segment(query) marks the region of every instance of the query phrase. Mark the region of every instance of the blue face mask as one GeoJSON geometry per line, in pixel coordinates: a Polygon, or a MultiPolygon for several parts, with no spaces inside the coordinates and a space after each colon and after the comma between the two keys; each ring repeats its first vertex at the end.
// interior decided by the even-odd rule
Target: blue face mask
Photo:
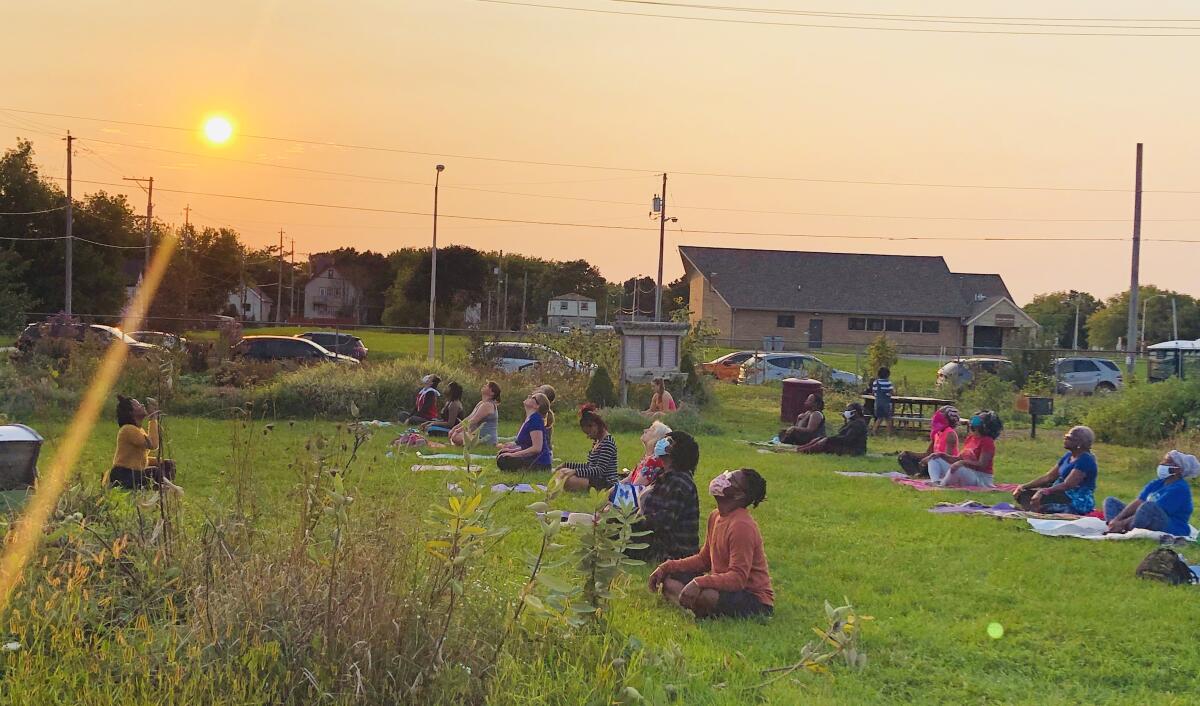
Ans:
{"type": "Polygon", "coordinates": [[[982,427],[982,418],[976,415],[970,418],[969,424],[972,429],[977,429],[982,427]]]}
{"type": "Polygon", "coordinates": [[[658,440],[654,446],[653,455],[656,457],[663,457],[668,456],[668,452],[670,444],[670,439],[665,437],[658,440]]]}
{"type": "Polygon", "coordinates": [[[1163,465],[1159,465],[1157,468],[1157,477],[1160,479],[1166,479],[1174,472],[1175,468],[1171,466],[1163,465]]]}

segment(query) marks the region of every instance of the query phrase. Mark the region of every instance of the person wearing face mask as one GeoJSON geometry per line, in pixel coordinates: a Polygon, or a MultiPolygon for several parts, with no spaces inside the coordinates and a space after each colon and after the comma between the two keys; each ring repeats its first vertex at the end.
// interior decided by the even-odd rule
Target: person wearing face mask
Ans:
{"type": "Polygon", "coordinates": [[[722,473],[710,482],[708,491],[716,500],[717,508],[709,515],[705,543],[698,553],[685,558],[662,562],[650,576],[648,586],[652,592],[660,591],[669,601],[689,610],[698,618],[770,616],[773,612],[774,598],[763,541],[758,525],[748,511],[749,507],[758,505],[766,497],[766,482],[756,470],[745,468],[722,473]]]}
{"type": "Polygon", "coordinates": [[[1045,474],[1018,487],[1013,493],[1013,497],[1023,509],[1037,512],[1085,515],[1095,510],[1094,494],[1098,472],[1098,464],[1091,449],[1095,439],[1094,432],[1087,426],[1074,426],[1064,436],[1064,447],[1066,454],[1045,474]]]}
{"type": "Polygon", "coordinates": [[[630,557],[654,562],[691,556],[698,551],[699,500],[694,475],[699,459],[699,448],[694,438],[685,432],[673,431],[655,443],[654,454],[662,463],[662,467],[652,482],[640,496],[641,518],[635,525],[635,531],[650,531],[640,540],[648,544],[646,548],[625,551],[630,557]]]}
{"type": "Polygon", "coordinates": [[[796,449],[797,453],[816,453],[859,456],[864,455],[867,450],[868,425],[862,405],[858,403],[850,403],[842,414],[844,422],[838,433],[833,436],[819,438],[796,449]]]}
{"type": "Polygon", "coordinates": [[[930,443],[925,456],[916,460],[917,464],[914,475],[927,475],[934,483],[941,483],[948,473],[952,462],[950,458],[957,457],[959,450],[959,440],[957,432],[960,416],[958,409],[948,405],[937,410],[931,419],[930,443]]]}
{"type": "Polygon", "coordinates": [[[640,438],[643,445],[645,455],[630,474],[626,482],[637,485],[646,486],[650,485],[663,466],[662,462],[654,453],[655,445],[662,439],[672,432],[671,428],[659,420],[655,420],[644,430],[640,438]]]}
{"type": "Polygon", "coordinates": [[[1195,456],[1173,449],[1163,456],[1157,469],[1157,478],[1146,485],[1135,500],[1126,505],[1114,497],[1109,497],[1104,501],[1103,508],[1110,533],[1124,533],[1136,528],[1165,532],[1172,535],[1186,537],[1190,535],[1189,523],[1193,508],[1191,491],[1186,479],[1200,475],[1200,461],[1195,456]]]}
{"type": "Polygon", "coordinates": [[[994,487],[994,460],[996,452],[995,439],[999,437],[1003,427],[1001,420],[993,411],[981,410],[971,417],[969,424],[970,431],[958,455],[941,454],[937,456],[951,464],[940,484],[949,487],[994,487]]]}

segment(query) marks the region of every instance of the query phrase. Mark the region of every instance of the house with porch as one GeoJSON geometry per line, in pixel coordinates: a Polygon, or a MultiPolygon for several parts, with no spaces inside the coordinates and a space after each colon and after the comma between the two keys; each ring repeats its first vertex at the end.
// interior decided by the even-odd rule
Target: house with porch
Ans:
{"type": "Polygon", "coordinates": [[[314,259],[313,276],[304,286],[304,320],[309,321],[329,321],[358,322],[360,293],[356,284],[341,273],[332,263],[325,261],[319,263],[314,259]]]}
{"type": "Polygon", "coordinates": [[[565,327],[574,328],[592,328],[596,322],[597,309],[595,300],[576,293],[568,293],[553,297],[548,303],[547,312],[547,328],[556,329],[565,327]]]}
{"type": "Polygon", "coordinates": [[[720,339],[736,347],[760,347],[768,336],[790,349],[810,349],[832,344],[866,346],[880,334],[885,334],[908,353],[991,354],[1021,341],[1024,334],[1035,332],[1039,325],[1017,306],[999,274],[954,274],[942,257],[786,251],[680,246],[693,320],[705,319],[722,331],[720,339]]]}

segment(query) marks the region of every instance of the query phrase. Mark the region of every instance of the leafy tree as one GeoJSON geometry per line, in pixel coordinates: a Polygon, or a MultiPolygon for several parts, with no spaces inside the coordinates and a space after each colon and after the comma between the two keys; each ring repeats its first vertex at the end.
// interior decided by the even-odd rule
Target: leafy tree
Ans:
{"type": "MultiPolygon", "coordinates": [[[[1180,339],[1200,339],[1200,307],[1196,299],[1188,295],[1161,289],[1151,285],[1139,287],[1138,337],[1142,335],[1141,310],[1144,304],[1146,315],[1146,328],[1145,339],[1148,345],[1173,338],[1171,307],[1171,298],[1176,300],[1180,339]]],[[[1092,345],[1104,348],[1115,348],[1118,340],[1126,337],[1129,295],[1127,291],[1106,299],[1104,307],[1091,315],[1088,320],[1089,340],[1092,345]]]]}
{"type": "Polygon", "coordinates": [[[195,323],[177,319],[192,319],[211,314],[223,312],[228,306],[228,295],[239,287],[242,274],[243,245],[239,242],[237,232],[227,228],[206,228],[199,230],[190,225],[180,229],[177,249],[151,307],[151,316],[161,318],[153,323],[156,327],[168,330],[182,330],[195,323]]]}
{"type": "Polygon", "coordinates": [[[1087,323],[1090,316],[1105,305],[1089,293],[1072,291],[1058,291],[1037,295],[1022,309],[1041,326],[1043,340],[1061,349],[1068,349],[1073,347],[1076,307],[1078,303],[1079,317],[1079,348],[1086,349],[1089,343],[1087,323]]]}
{"type": "Polygon", "coordinates": [[[616,393],[614,384],[606,366],[601,365],[597,367],[588,384],[585,393],[587,400],[601,407],[610,407],[616,404],[616,393]]]}
{"type": "Polygon", "coordinates": [[[884,334],[879,334],[867,348],[866,369],[867,377],[874,377],[880,367],[893,367],[899,359],[897,346],[884,334]]]}
{"type": "Polygon", "coordinates": [[[23,313],[31,310],[33,300],[29,295],[21,275],[26,266],[16,253],[10,250],[0,250],[0,331],[5,333],[16,332],[26,322],[23,313]]]}

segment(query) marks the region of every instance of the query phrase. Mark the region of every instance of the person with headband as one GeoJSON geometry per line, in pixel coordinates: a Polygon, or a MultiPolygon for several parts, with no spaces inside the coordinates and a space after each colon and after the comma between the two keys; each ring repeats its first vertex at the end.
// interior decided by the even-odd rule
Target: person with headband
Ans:
{"type": "Polygon", "coordinates": [[[655,443],[654,454],[662,463],[662,469],[640,497],[642,517],[634,526],[635,531],[647,531],[651,533],[641,540],[649,545],[643,549],[626,549],[626,554],[633,558],[656,562],[690,556],[699,550],[699,504],[694,475],[699,459],[699,447],[691,435],[681,431],[673,431],[655,443]]]}
{"type": "Polygon", "coordinates": [[[943,483],[949,472],[952,461],[948,459],[957,457],[959,453],[959,442],[957,427],[960,421],[960,414],[956,407],[947,405],[935,412],[931,420],[930,445],[928,454],[918,462],[924,468],[929,478],[935,483],[943,483]]]}
{"type": "Polygon", "coordinates": [[[1103,509],[1109,533],[1124,533],[1136,528],[1165,532],[1172,535],[1186,537],[1190,536],[1191,530],[1189,522],[1193,509],[1193,501],[1187,479],[1200,475],[1200,461],[1195,456],[1173,449],[1162,457],[1157,468],[1157,478],[1146,485],[1135,500],[1126,505],[1114,497],[1109,497],[1104,501],[1103,509]]]}
{"type": "Polygon", "coordinates": [[[756,506],[766,498],[766,480],[752,468],[725,471],[710,482],[708,490],[715,499],[717,507],[708,518],[706,537],[703,547],[694,555],[661,563],[649,577],[648,588],[653,592],[661,591],[669,601],[691,611],[697,618],[770,616],[773,612],[774,597],[763,540],[758,526],[747,508],[756,506]]]}
{"type": "Polygon", "coordinates": [[[585,492],[590,488],[605,491],[618,483],[618,460],[617,447],[606,423],[599,413],[595,405],[588,404],[581,407],[579,427],[593,443],[585,463],[565,463],[556,471],[556,475],[565,490],[573,492],[585,492]]]}
{"type": "Polygon", "coordinates": [[[841,429],[834,436],[818,438],[807,444],[796,448],[797,453],[811,454],[815,453],[858,456],[865,455],[867,448],[868,425],[862,405],[858,403],[850,403],[842,413],[845,421],[841,429]]]}
{"type": "Polygon", "coordinates": [[[971,417],[969,423],[970,431],[957,456],[946,453],[933,455],[937,458],[950,464],[939,484],[948,487],[994,487],[994,460],[996,452],[995,440],[999,437],[1003,427],[1001,420],[993,411],[981,410],[971,417]]]}
{"type": "Polygon", "coordinates": [[[506,471],[531,470],[550,470],[552,463],[552,450],[547,437],[545,419],[550,413],[550,403],[543,393],[532,393],[524,400],[523,405],[526,413],[526,417],[514,442],[503,446],[496,457],[498,469],[506,471]]]}
{"type": "Polygon", "coordinates": [[[1074,426],[1064,436],[1063,446],[1066,452],[1047,473],[1020,486],[1013,493],[1013,497],[1023,509],[1036,512],[1086,515],[1095,509],[1094,493],[1098,474],[1098,464],[1091,450],[1095,440],[1094,431],[1087,426],[1074,426]]]}

